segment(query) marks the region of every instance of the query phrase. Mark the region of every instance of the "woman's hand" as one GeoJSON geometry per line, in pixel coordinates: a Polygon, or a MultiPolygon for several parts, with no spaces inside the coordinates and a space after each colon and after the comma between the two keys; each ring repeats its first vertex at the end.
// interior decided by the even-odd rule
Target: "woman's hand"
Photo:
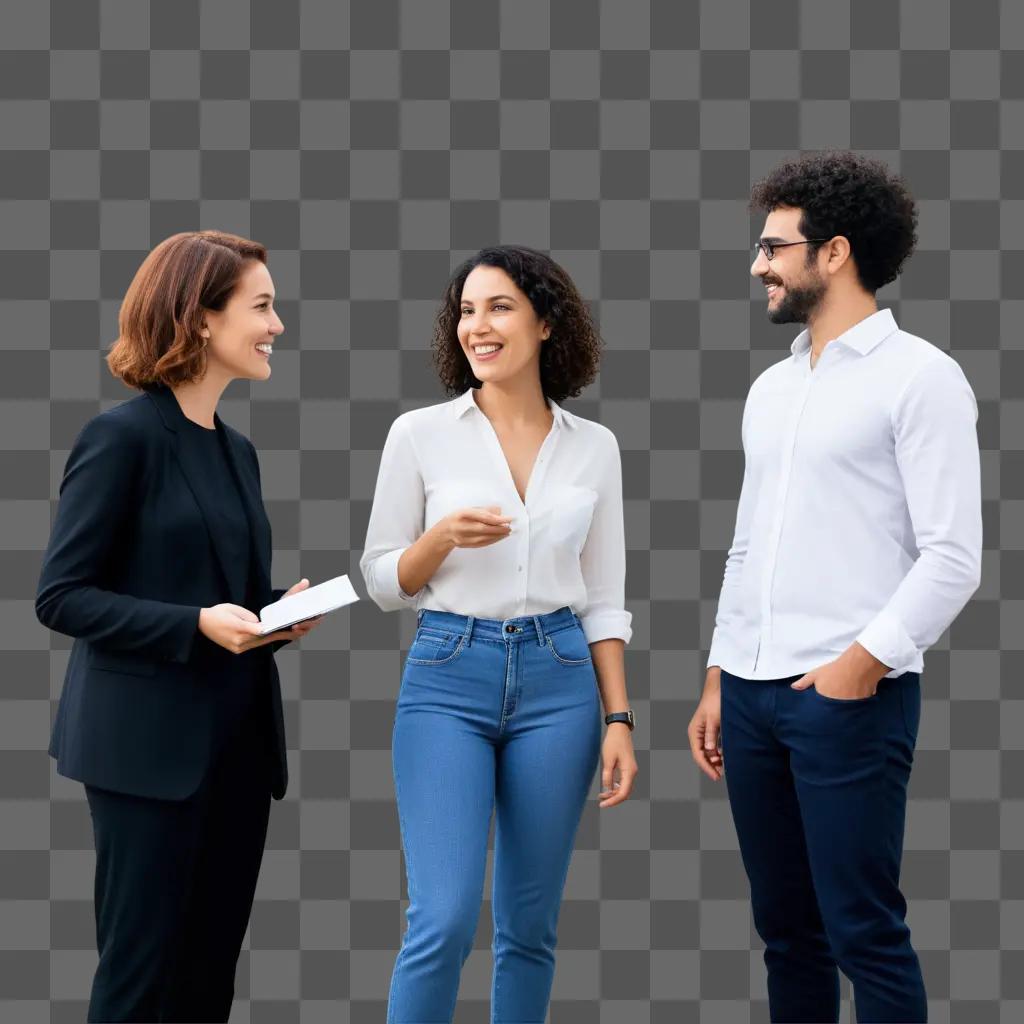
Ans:
{"type": "Polygon", "coordinates": [[[629,798],[638,769],[633,747],[631,732],[625,723],[614,722],[607,727],[602,749],[602,788],[600,796],[599,808],[611,807],[624,801],[629,798]]]}
{"type": "Polygon", "coordinates": [[[454,548],[475,548],[490,545],[508,536],[512,517],[500,515],[500,506],[470,507],[457,510],[440,519],[401,554],[397,568],[399,585],[404,594],[414,598],[430,580],[454,548]]]}
{"type": "Polygon", "coordinates": [[[491,545],[509,535],[511,523],[514,517],[500,515],[500,506],[462,508],[450,514],[442,520],[445,539],[451,546],[473,548],[491,545]]]}
{"type": "MultiPolygon", "coordinates": [[[[259,617],[240,605],[225,603],[201,609],[199,619],[199,630],[210,640],[234,654],[238,654],[273,642],[297,640],[315,628],[324,619],[322,615],[296,624],[289,628],[263,636],[259,635],[259,617]]],[[[309,579],[303,579],[289,589],[283,596],[289,596],[309,587],[309,579]]]]}

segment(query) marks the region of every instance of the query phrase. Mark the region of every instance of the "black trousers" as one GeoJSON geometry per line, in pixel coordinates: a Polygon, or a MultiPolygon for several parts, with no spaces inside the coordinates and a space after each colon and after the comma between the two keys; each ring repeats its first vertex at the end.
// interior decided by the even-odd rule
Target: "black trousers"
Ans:
{"type": "Polygon", "coordinates": [[[227,1022],[231,1011],[236,964],[249,918],[265,842],[270,804],[270,748],[267,727],[252,708],[227,732],[211,771],[192,798],[178,802],[142,798],[86,787],[96,844],[95,905],[99,959],[88,1012],[88,1022],[227,1022]]]}

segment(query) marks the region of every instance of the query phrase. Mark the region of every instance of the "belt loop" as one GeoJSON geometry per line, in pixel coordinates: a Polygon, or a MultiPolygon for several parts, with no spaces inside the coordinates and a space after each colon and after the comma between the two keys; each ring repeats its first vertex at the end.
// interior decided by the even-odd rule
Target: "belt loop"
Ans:
{"type": "Polygon", "coordinates": [[[538,646],[541,647],[545,645],[545,635],[540,615],[534,615],[533,618],[537,635],[538,646]]]}
{"type": "Polygon", "coordinates": [[[467,648],[471,646],[471,639],[474,621],[474,616],[471,615],[467,617],[467,621],[464,633],[464,637],[465,645],[467,648]]]}
{"type": "Polygon", "coordinates": [[[421,624],[424,613],[424,609],[420,608],[417,612],[417,625],[421,624]]]}

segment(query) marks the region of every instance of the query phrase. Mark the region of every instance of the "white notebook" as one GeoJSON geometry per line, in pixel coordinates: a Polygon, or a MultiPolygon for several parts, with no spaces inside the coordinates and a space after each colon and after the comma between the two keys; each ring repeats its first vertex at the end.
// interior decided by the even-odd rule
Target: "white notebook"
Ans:
{"type": "Polygon", "coordinates": [[[262,608],[260,612],[260,636],[287,628],[297,623],[337,609],[354,602],[360,600],[347,575],[342,575],[281,599],[262,608]]]}

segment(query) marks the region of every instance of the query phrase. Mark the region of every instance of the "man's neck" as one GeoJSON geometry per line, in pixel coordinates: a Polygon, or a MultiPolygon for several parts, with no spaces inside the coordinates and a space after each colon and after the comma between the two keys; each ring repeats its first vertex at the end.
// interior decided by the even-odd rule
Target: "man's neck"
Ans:
{"type": "Polygon", "coordinates": [[[808,324],[811,346],[810,364],[813,369],[827,344],[879,310],[874,295],[861,294],[832,304],[820,311],[808,324]]]}

